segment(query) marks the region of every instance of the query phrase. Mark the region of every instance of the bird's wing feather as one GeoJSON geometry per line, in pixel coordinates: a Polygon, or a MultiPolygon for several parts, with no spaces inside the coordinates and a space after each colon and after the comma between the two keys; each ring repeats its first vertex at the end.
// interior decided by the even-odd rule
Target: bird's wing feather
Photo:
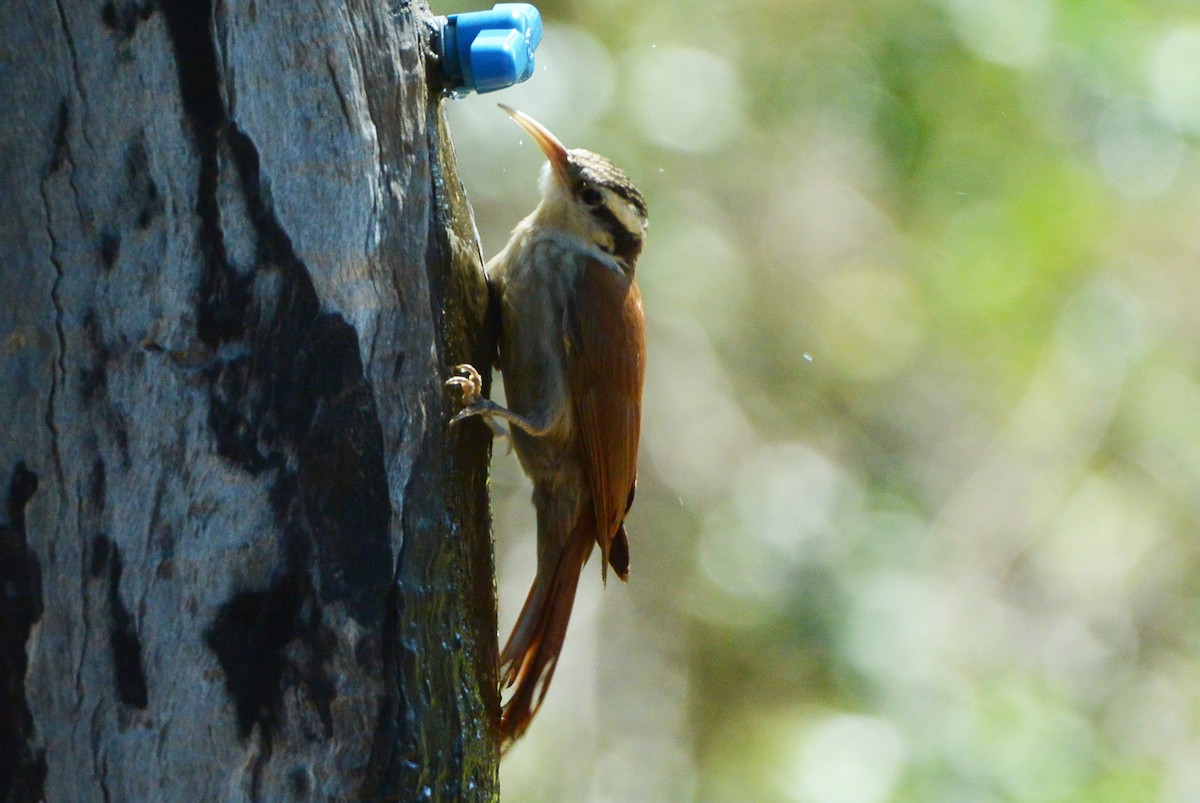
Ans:
{"type": "Polygon", "coordinates": [[[605,566],[610,564],[623,580],[628,575],[628,550],[623,521],[632,499],[635,482],[645,361],[645,326],[640,293],[632,276],[622,275],[597,260],[589,260],[580,272],[566,307],[565,334],[569,384],[596,521],[596,540],[602,550],[605,566]]]}

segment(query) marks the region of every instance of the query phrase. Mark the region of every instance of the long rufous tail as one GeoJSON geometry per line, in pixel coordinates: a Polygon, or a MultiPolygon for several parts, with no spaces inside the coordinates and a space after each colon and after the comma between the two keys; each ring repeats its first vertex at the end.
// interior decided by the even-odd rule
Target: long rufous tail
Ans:
{"type": "Polygon", "coordinates": [[[499,658],[502,686],[512,687],[511,695],[502,708],[500,725],[501,745],[505,749],[526,730],[543,701],[556,667],[567,629],[582,567],[595,543],[592,527],[585,516],[577,524],[563,548],[551,573],[545,574],[540,570],[532,586],[510,637],[499,658]]]}

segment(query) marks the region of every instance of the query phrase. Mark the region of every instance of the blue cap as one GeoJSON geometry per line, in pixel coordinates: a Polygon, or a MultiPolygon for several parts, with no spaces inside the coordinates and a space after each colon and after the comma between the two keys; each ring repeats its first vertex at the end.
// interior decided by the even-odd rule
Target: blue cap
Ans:
{"type": "Polygon", "coordinates": [[[503,89],[526,80],[532,75],[535,64],[534,53],[541,40],[542,26],[539,12],[534,6],[524,3],[502,3],[494,6],[492,10],[449,15],[442,26],[441,53],[444,75],[448,84],[462,95],[474,91],[482,93],[503,89]]]}

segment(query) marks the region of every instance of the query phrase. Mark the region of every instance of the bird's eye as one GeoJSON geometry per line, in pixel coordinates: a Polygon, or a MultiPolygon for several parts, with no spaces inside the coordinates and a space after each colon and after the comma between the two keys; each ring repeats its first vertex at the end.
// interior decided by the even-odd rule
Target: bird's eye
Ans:
{"type": "Polygon", "coordinates": [[[587,187],[580,193],[580,198],[584,204],[590,207],[595,207],[601,204],[603,198],[601,193],[593,187],[587,187]]]}

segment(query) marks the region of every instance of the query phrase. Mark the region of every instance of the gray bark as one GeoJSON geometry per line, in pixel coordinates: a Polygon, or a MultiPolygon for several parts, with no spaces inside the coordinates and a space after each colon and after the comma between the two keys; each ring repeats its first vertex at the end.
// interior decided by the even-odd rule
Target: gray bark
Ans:
{"type": "Polygon", "coordinates": [[[496,658],[494,585],[485,488],[488,439],[482,424],[447,430],[447,365],[487,362],[486,295],[475,236],[442,119],[429,40],[431,17],[423,3],[223,0],[17,0],[0,32],[0,501],[0,799],[65,801],[363,799],[490,799],[496,795],[496,658]]]}

